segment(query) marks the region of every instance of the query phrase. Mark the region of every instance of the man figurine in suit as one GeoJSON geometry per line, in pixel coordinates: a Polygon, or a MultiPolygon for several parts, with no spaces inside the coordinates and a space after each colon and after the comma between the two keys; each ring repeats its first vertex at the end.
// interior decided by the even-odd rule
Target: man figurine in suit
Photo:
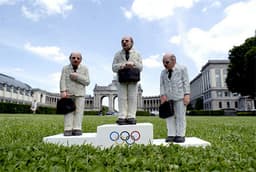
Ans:
{"type": "MultiPolygon", "coordinates": [[[[122,125],[135,125],[136,123],[137,100],[137,96],[138,84],[137,82],[118,82],[118,98],[119,114],[117,122],[117,124],[122,125]]],[[[141,72],[143,67],[142,65],[142,61],[141,57],[139,53],[133,49],[133,38],[129,36],[124,36],[121,41],[122,50],[116,53],[112,64],[112,68],[113,72],[118,73],[119,69],[130,68],[138,68],[141,72]]]]}
{"type": "Polygon", "coordinates": [[[77,52],[72,52],[69,58],[70,60],[70,64],[63,67],[61,75],[60,84],[60,92],[61,98],[69,97],[73,99],[75,103],[76,107],[75,111],[64,115],[64,136],[69,136],[73,135],[75,136],[82,135],[82,123],[84,110],[85,92],[85,87],[90,83],[88,70],[86,66],[81,64],[80,64],[82,60],[82,56],[81,53],[77,52]]]}
{"type": "Polygon", "coordinates": [[[174,54],[170,53],[166,53],[163,57],[163,64],[165,68],[161,73],[160,80],[160,98],[161,104],[172,99],[174,103],[174,115],[170,117],[166,118],[168,137],[166,138],[166,142],[175,142],[180,143],[185,142],[186,122],[186,107],[190,101],[190,87],[188,74],[187,69],[185,66],[180,65],[176,63],[176,58],[174,54]]]}

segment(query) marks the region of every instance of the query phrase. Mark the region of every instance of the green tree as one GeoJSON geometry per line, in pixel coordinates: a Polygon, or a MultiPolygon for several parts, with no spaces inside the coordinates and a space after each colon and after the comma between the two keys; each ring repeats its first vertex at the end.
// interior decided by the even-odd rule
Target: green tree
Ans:
{"type": "Polygon", "coordinates": [[[109,106],[106,106],[102,105],[102,110],[101,111],[103,116],[107,114],[105,113],[107,113],[109,108],[107,107],[109,106]]]}
{"type": "Polygon", "coordinates": [[[198,98],[196,99],[195,108],[197,110],[202,110],[203,108],[203,98],[198,98]]]}
{"type": "Polygon", "coordinates": [[[230,63],[228,67],[228,71],[226,81],[228,89],[232,92],[240,93],[243,96],[249,96],[253,98],[256,98],[256,37],[253,37],[246,39],[244,43],[239,46],[236,46],[232,48],[229,52],[229,57],[230,63]]]}

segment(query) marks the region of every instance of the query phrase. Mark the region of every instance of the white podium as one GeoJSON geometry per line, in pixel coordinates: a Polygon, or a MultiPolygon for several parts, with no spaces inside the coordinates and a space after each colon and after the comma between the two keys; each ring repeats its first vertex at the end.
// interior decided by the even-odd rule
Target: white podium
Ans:
{"type": "Polygon", "coordinates": [[[97,133],[84,133],[80,136],[65,136],[62,134],[55,135],[43,138],[43,141],[47,143],[51,143],[65,145],[65,146],[74,145],[91,144],[94,146],[104,147],[104,148],[113,146],[118,145],[122,145],[145,144],[145,145],[149,144],[153,142],[153,125],[150,123],[139,123],[135,125],[126,125],[108,124],[102,125],[97,127],[97,133]]]}
{"type": "Polygon", "coordinates": [[[153,142],[153,125],[150,123],[139,123],[135,125],[124,125],[110,124],[102,125],[97,127],[97,133],[96,140],[97,146],[108,147],[110,147],[116,145],[123,145],[128,144],[126,145],[140,144],[144,144],[146,145],[153,142]]]}
{"type": "MultiPolygon", "coordinates": [[[[107,148],[117,145],[126,145],[141,144],[148,145],[146,144],[161,145],[168,146],[173,143],[165,143],[165,139],[153,139],[153,125],[150,123],[139,123],[135,125],[125,125],[109,124],[101,125],[97,127],[97,133],[84,133],[80,136],[65,136],[62,134],[64,133],[46,137],[43,138],[43,142],[50,143],[67,146],[77,145],[90,144],[96,147],[107,148]]],[[[210,146],[210,143],[201,139],[194,137],[186,137],[185,142],[183,143],[174,143],[172,144],[177,144],[184,147],[188,147],[192,146],[199,147],[199,146],[203,147],[210,146]]]]}
{"type": "Polygon", "coordinates": [[[64,136],[63,133],[55,135],[46,137],[43,138],[43,142],[47,143],[51,143],[61,145],[67,146],[78,145],[89,144],[96,145],[96,141],[95,139],[96,137],[96,133],[84,133],[80,136],[64,136]]]}
{"type": "Polygon", "coordinates": [[[165,142],[165,139],[154,139],[153,142],[154,145],[161,145],[168,146],[170,144],[175,144],[179,145],[183,147],[201,147],[206,148],[204,147],[212,145],[208,142],[199,138],[195,137],[187,137],[186,136],[185,141],[184,143],[178,143],[172,142],[174,143],[169,143],[165,142]]]}

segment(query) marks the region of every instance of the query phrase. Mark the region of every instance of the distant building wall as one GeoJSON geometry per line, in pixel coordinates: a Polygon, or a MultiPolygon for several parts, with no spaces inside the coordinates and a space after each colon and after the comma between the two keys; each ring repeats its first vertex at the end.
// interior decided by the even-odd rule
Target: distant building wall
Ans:
{"type": "Polygon", "coordinates": [[[32,88],[28,85],[19,81],[15,80],[15,78],[0,73],[0,102],[6,102],[22,104],[26,104],[31,103],[32,99],[32,88]]]}
{"type": "Polygon", "coordinates": [[[195,104],[198,98],[202,98],[203,100],[203,109],[206,110],[219,110],[223,109],[232,108],[238,110],[246,110],[245,105],[244,106],[240,103],[247,102],[249,105],[248,101],[253,103],[253,100],[248,100],[248,98],[244,98],[247,100],[238,100],[242,98],[239,94],[230,92],[228,89],[225,81],[227,76],[227,70],[229,62],[229,60],[209,60],[202,68],[200,74],[193,79],[190,83],[191,87],[191,101],[192,107],[195,107],[195,104]]]}
{"type": "Polygon", "coordinates": [[[148,97],[144,97],[142,98],[143,104],[143,109],[144,111],[153,112],[157,111],[157,112],[159,111],[160,101],[160,96],[146,96],[148,97]]]}

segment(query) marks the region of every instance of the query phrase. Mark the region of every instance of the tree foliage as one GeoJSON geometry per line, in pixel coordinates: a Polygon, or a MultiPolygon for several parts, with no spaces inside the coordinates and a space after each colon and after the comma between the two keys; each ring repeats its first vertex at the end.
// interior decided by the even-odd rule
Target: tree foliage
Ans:
{"type": "Polygon", "coordinates": [[[197,100],[196,98],[195,109],[198,110],[203,110],[204,109],[203,104],[203,98],[198,98],[197,100]]]}
{"type": "Polygon", "coordinates": [[[229,52],[229,57],[230,63],[228,67],[228,71],[226,81],[229,91],[239,93],[243,96],[249,96],[253,98],[256,98],[256,37],[252,37],[247,39],[246,39],[244,43],[239,46],[236,46],[232,48],[229,52]]]}

